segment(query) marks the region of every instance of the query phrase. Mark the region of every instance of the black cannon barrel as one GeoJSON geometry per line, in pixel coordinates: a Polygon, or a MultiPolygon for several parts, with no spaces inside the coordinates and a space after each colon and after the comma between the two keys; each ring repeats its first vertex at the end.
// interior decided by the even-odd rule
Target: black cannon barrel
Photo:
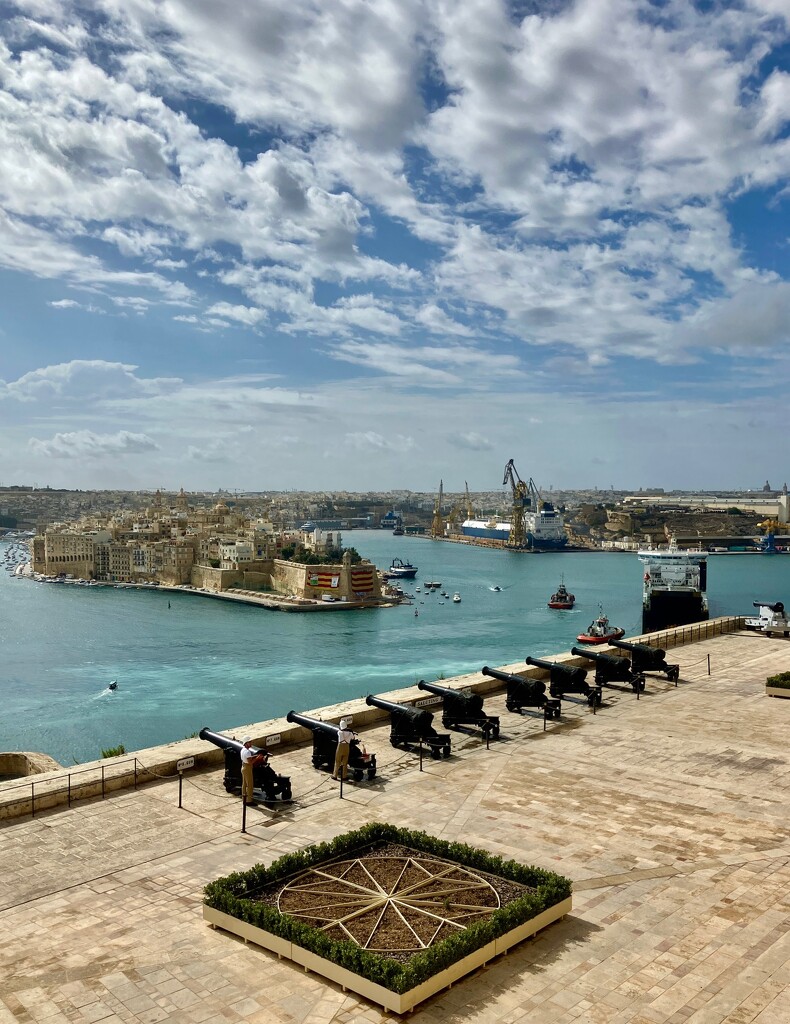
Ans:
{"type": "Polygon", "coordinates": [[[243,743],[230,737],[212,731],[205,726],[199,733],[199,738],[210,742],[224,750],[230,749],[240,752],[243,743]]]}
{"type": "Polygon", "coordinates": [[[464,695],[461,691],[440,685],[434,682],[430,682],[420,679],[417,683],[417,689],[424,690],[442,696],[453,696],[464,695]]]}
{"type": "Polygon", "coordinates": [[[631,662],[627,656],[622,657],[602,652],[594,651],[573,646],[570,650],[572,654],[592,661],[595,665],[595,681],[598,686],[609,686],[616,682],[628,683],[637,694],[644,690],[645,682],[643,674],[632,670],[631,662]]]}
{"type": "Polygon", "coordinates": [[[525,660],[526,664],[549,670],[551,674],[552,682],[563,680],[578,685],[582,684],[586,678],[586,670],[575,666],[569,666],[559,663],[553,662],[543,659],[528,656],[525,660]]]}
{"type": "Polygon", "coordinates": [[[418,688],[441,696],[443,701],[442,725],[449,728],[465,725],[480,727],[486,735],[496,739],[499,734],[499,718],[485,714],[483,696],[472,691],[455,689],[420,679],[417,684],[418,688]]]}
{"type": "MultiPolygon", "coordinates": [[[[227,792],[232,792],[241,788],[241,758],[242,742],[204,727],[199,733],[199,738],[210,742],[223,749],[225,756],[225,771],[223,783],[227,792]]],[[[285,800],[290,800],[292,795],[290,777],[277,774],[266,760],[261,763],[253,766],[253,780],[254,788],[263,791],[267,800],[275,800],[278,796],[285,800]]],[[[268,751],[251,745],[252,752],[266,755],[268,760],[268,751]]]]}
{"type": "Polygon", "coordinates": [[[443,697],[446,704],[451,704],[458,707],[463,706],[471,713],[483,715],[483,696],[473,692],[468,692],[439,685],[433,682],[428,682],[420,679],[417,684],[418,689],[424,690],[443,697]]]}
{"type": "Polygon", "coordinates": [[[481,674],[509,683],[520,684],[531,683],[542,687],[543,692],[545,692],[545,684],[537,680],[529,680],[517,674],[509,673],[496,669],[485,666],[481,669],[481,674]]]}
{"type": "Polygon", "coordinates": [[[407,748],[422,742],[427,743],[434,758],[441,756],[448,757],[450,753],[450,737],[448,733],[439,734],[432,725],[433,715],[427,709],[398,704],[374,695],[367,695],[366,704],[389,712],[391,718],[390,733],[390,743],[394,746],[403,746],[407,748]]]}
{"type": "Polygon", "coordinates": [[[676,683],[679,677],[679,664],[668,664],[665,659],[665,650],[661,648],[655,648],[645,644],[635,644],[619,640],[613,640],[609,642],[618,648],[630,651],[632,660],[632,668],[634,672],[664,672],[670,680],[676,683]]]}
{"type": "Polygon", "coordinates": [[[579,667],[567,665],[533,657],[526,657],[526,663],[550,671],[549,693],[552,698],[564,699],[565,695],[569,693],[576,693],[583,694],[594,709],[601,701],[601,690],[599,684],[592,688],[586,681],[587,671],[579,667]]]}
{"type": "Polygon", "coordinates": [[[306,716],[293,711],[289,711],[286,716],[286,720],[290,723],[300,724],[314,732],[321,732],[331,734],[336,738],[339,727],[336,725],[306,716]]]}
{"type": "Polygon", "coordinates": [[[659,648],[655,648],[647,644],[640,644],[613,639],[609,641],[610,645],[630,652],[639,654],[641,657],[656,661],[660,661],[664,659],[666,653],[664,649],[659,648]]]}
{"type": "Polygon", "coordinates": [[[571,648],[571,654],[581,657],[602,665],[608,666],[615,670],[621,670],[623,666],[630,667],[628,659],[605,653],[581,648],[575,646],[571,648]]]}
{"type": "Polygon", "coordinates": [[[410,719],[418,731],[427,731],[432,728],[433,714],[426,709],[414,707],[410,705],[402,705],[374,695],[367,695],[366,704],[370,706],[375,706],[392,714],[402,716],[410,719]]]}
{"type": "Polygon", "coordinates": [[[536,708],[543,709],[545,718],[560,718],[560,700],[549,700],[546,695],[546,686],[543,681],[529,678],[484,666],[481,670],[482,674],[499,680],[507,684],[506,699],[506,710],[520,714],[523,708],[536,708]]]}
{"type": "MultiPolygon", "coordinates": [[[[313,734],[313,744],[312,763],[315,768],[333,770],[338,743],[339,726],[291,711],[285,717],[289,723],[298,724],[308,728],[313,734]]],[[[361,741],[355,736],[349,744],[348,770],[356,781],[360,781],[366,772],[369,781],[375,777],[377,769],[375,754],[368,754],[361,745],[361,741]]]]}
{"type": "Polygon", "coordinates": [[[753,601],[753,606],[758,608],[761,607],[767,607],[772,611],[781,614],[784,612],[784,603],[780,601],[779,602],[757,601],[753,601]]]}

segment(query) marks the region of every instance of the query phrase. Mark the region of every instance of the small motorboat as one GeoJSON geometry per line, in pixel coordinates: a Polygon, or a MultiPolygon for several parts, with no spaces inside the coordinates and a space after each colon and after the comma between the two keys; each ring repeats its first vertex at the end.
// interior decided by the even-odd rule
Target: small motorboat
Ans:
{"type": "Polygon", "coordinates": [[[575,595],[569,592],[564,584],[564,578],[562,578],[556,592],[552,594],[548,602],[548,607],[553,609],[568,610],[573,608],[575,600],[575,595]]]}
{"type": "Polygon", "coordinates": [[[461,598],[460,593],[456,592],[454,593],[453,594],[452,599],[453,603],[459,603],[461,602],[461,598]]]}
{"type": "Polygon", "coordinates": [[[114,680],[114,681],[110,682],[107,688],[111,691],[116,691],[118,688],[118,682],[114,680]]]}
{"type": "Polygon", "coordinates": [[[493,592],[497,593],[502,591],[502,587],[498,585],[494,585],[494,586],[489,587],[489,590],[493,592]]]}
{"type": "Polygon", "coordinates": [[[607,617],[600,611],[599,615],[588,627],[587,631],[577,636],[577,643],[596,644],[603,644],[615,639],[620,639],[624,634],[625,630],[619,627],[615,627],[611,625],[607,617]]]}

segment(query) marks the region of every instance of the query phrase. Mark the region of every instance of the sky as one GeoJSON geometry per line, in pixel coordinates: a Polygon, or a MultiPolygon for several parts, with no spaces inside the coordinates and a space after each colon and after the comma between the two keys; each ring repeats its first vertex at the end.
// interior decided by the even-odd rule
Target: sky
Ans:
{"type": "Polygon", "coordinates": [[[497,488],[509,459],[541,488],[758,488],[790,479],[786,417],[790,370],[790,6],[783,0],[253,0],[232,4],[218,0],[0,0],[0,482],[84,488],[412,490],[497,488]]]}

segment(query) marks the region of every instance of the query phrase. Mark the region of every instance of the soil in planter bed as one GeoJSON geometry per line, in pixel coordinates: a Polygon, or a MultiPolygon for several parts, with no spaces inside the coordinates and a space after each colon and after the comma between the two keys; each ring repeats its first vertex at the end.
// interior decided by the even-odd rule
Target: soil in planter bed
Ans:
{"type": "Polygon", "coordinates": [[[327,936],[338,941],[352,941],[371,952],[405,962],[418,952],[490,916],[492,912],[530,891],[527,886],[394,843],[379,843],[316,866],[294,877],[278,881],[247,897],[273,906],[313,927],[323,928],[327,936]]]}

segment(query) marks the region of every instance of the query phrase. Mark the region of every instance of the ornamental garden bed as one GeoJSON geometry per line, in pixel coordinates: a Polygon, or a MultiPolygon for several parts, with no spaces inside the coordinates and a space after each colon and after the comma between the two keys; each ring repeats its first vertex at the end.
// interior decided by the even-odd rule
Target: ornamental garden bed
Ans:
{"type": "Polygon", "coordinates": [[[790,672],[784,672],[766,679],[766,692],[767,696],[790,698],[790,672]]]}
{"type": "Polygon", "coordinates": [[[498,858],[476,848],[376,822],[335,839],[283,857],[267,868],[261,865],[211,882],[205,889],[204,920],[279,954],[396,1013],[403,1013],[571,911],[571,883],[555,873],[498,858]]]}

